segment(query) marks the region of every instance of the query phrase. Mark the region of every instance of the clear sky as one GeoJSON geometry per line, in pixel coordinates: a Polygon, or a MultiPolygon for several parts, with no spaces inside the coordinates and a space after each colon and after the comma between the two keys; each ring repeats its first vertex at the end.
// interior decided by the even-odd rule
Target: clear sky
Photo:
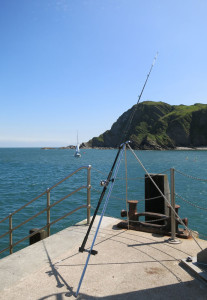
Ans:
{"type": "Polygon", "coordinates": [[[141,100],[163,101],[172,105],[202,103],[207,103],[207,0],[39,0],[0,0],[0,147],[65,146],[76,143],[77,130],[79,134],[79,142],[85,142],[109,129],[122,113],[129,109],[136,103],[156,52],[159,54],[141,100]]]}

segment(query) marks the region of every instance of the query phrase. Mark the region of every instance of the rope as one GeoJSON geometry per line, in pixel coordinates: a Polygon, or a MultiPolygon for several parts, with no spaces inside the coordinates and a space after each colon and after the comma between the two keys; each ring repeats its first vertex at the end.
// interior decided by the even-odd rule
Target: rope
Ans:
{"type": "MultiPolygon", "coordinates": [[[[173,211],[175,215],[179,220],[180,222],[189,233],[190,234],[191,234],[190,230],[188,228],[184,223],[182,220],[173,208],[168,200],[157,185],[152,178],[152,177],[146,169],[140,160],[137,156],[134,151],[130,146],[128,143],[129,150],[130,149],[138,162],[144,170],[154,185],[160,193],[164,198],[165,200],[171,208],[171,211],[173,211]]],[[[199,243],[198,243],[194,237],[193,235],[192,237],[200,249],[203,250],[199,243]]]]}
{"type": "MultiPolygon", "coordinates": [[[[141,177],[131,177],[133,178],[127,177],[127,181],[138,180],[142,180],[146,178],[143,176],[141,177]]],[[[152,177],[158,175],[163,174],[170,171],[170,169],[167,169],[163,171],[152,175],[152,177]]],[[[102,171],[97,169],[92,166],[91,169],[93,169],[99,173],[105,176],[107,176],[105,175],[107,174],[102,171]]],[[[119,180],[125,180],[125,178],[123,177],[118,177],[117,176],[116,181],[119,180]]]]}
{"type": "MultiPolygon", "coordinates": [[[[163,218],[151,220],[145,221],[147,220],[143,221],[135,220],[130,220],[130,222],[135,223],[141,222],[144,223],[151,223],[161,221],[167,220],[167,217],[163,217],[163,218]]],[[[143,217],[145,217],[144,215],[143,217]]]]}
{"type": "MultiPolygon", "coordinates": [[[[128,181],[133,180],[142,180],[146,178],[144,177],[134,177],[132,178],[128,177],[127,179],[128,181]]],[[[158,175],[164,174],[170,171],[170,169],[167,169],[163,171],[158,173],[153,174],[152,177],[158,175]]],[[[121,177],[117,177],[117,180],[125,180],[125,178],[121,177]]]]}
{"type": "Polygon", "coordinates": [[[204,179],[192,176],[184,173],[175,169],[176,172],[182,175],[191,179],[194,179],[195,180],[207,182],[207,179],[204,179]]]}
{"type": "MultiPolygon", "coordinates": [[[[143,199],[131,199],[129,200],[128,198],[128,201],[136,201],[140,202],[145,201],[149,201],[157,199],[161,197],[161,195],[159,196],[154,197],[143,199]]],[[[123,198],[112,196],[110,197],[117,200],[123,200],[123,198]]],[[[91,187],[91,189],[99,193],[101,191],[93,187],[91,187]]],[[[166,193],[166,195],[170,195],[170,193],[166,193]]]]}
{"type": "MultiPolygon", "coordinates": [[[[143,177],[134,177],[132,178],[127,178],[128,182],[130,180],[142,180],[145,178],[143,177]]],[[[118,177],[117,180],[124,180],[126,179],[122,177],[118,177]]]]}
{"type": "Polygon", "coordinates": [[[99,173],[103,174],[105,177],[107,174],[93,167],[90,167],[99,173]]]}
{"type": "Polygon", "coordinates": [[[176,193],[175,194],[175,195],[185,202],[191,205],[192,206],[202,210],[207,210],[207,208],[204,208],[197,205],[185,199],[181,196],[176,193]]]}
{"type": "Polygon", "coordinates": [[[99,190],[95,188],[92,186],[91,189],[99,193],[100,193],[101,189],[101,187],[99,190]]]}
{"type": "MultiPolygon", "coordinates": [[[[139,202],[144,201],[148,201],[157,199],[161,197],[161,194],[160,196],[156,196],[156,197],[149,198],[138,200],[139,202]]],[[[170,195],[170,193],[166,193],[166,195],[170,195]]]]}

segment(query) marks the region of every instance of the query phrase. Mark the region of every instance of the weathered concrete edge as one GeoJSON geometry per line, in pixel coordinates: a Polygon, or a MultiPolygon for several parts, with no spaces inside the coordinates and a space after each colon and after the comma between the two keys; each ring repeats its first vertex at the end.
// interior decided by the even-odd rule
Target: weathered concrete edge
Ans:
{"type": "Polygon", "coordinates": [[[191,263],[189,260],[189,263],[186,259],[182,259],[181,262],[185,267],[186,267],[198,277],[205,281],[207,284],[207,275],[206,271],[202,270],[202,269],[197,262],[197,257],[191,257],[192,261],[191,263]]]}

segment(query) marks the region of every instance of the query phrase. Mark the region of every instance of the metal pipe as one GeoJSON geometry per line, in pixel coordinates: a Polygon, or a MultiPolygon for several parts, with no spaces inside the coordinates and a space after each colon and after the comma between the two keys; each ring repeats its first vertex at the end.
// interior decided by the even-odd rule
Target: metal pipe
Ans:
{"type": "MultiPolygon", "coordinates": [[[[87,208],[87,205],[82,205],[73,210],[69,212],[63,216],[51,222],[50,225],[52,225],[63,219],[68,216],[72,214],[78,210],[83,208],[87,208]]],[[[47,227],[47,225],[44,226],[36,231],[20,240],[13,244],[13,247],[17,245],[21,242],[22,242],[27,239],[31,237],[37,233],[38,232],[39,232],[47,227]]]]}
{"type": "Polygon", "coordinates": [[[9,218],[9,230],[5,233],[0,236],[0,239],[9,234],[9,247],[6,248],[1,251],[0,252],[1,253],[9,249],[11,255],[13,252],[13,248],[22,241],[33,235],[28,236],[17,242],[13,244],[12,239],[13,235],[13,231],[30,221],[44,212],[47,211],[47,223],[42,229],[46,227],[47,229],[47,235],[50,236],[50,229],[51,225],[62,219],[67,216],[68,216],[76,211],[81,208],[86,207],[87,209],[87,224],[90,224],[91,202],[91,165],[87,166],[84,166],[79,168],[75,171],[70,174],[62,180],[56,184],[49,188],[41,194],[30,201],[0,221],[0,223],[4,221],[9,218]],[[50,204],[50,191],[57,186],[78,172],[83,169],[87,169],[88,170],[87,179],[87,186],[82,186],[57,201],[51,205],[50,204]],[[59,218],[51,223],[50,222],[50,210],[51,208],[67,198],[71,196],[79,191],[85,188],[87,188],[87,205],[83,205],[75,209],[64,216],[59,218]],[[12,216],[27,206],[41,197],[46,194],[47,192],[47,207],[13,228],[12,225],[12,216]]]}
{"type": "MultiPolygon", "coordinates": [[[[80,190],[84,188],[86,188],[86,186],[81,186],[81,187],[77,189],[69,194],[65,196],[59,200],[58,200],[54,203],[50,205],[50,208],[54,207],[56,205],[67,198],[74,194],[80,190]]],[[[47,207],[45,208],[41,211],[31,217],[15,227],[14,226],[13,230],[19,229],[18,228],[27,223],[44,212],[47,211],[47,207]]],[[[50,227],[52,224],[51,222],[50,227]]],[[[47,226],[46,224],[45,228],[47,226]]]]}
{"type": "Polygon", "coordinates": [[[91,165],[89,165],[87,171],[88,169],[87,174],[87,225],[91,224],[90,223],[91,206],[91,165]]]}
{"type": "Polygon", "coordinates": [[[171,168],[170,170],[171,186],[171,205],[173,209],[171,209],[171,239],[174,240],[175,240],[176,229],[175,212],[175,189],[174,172],[175,172],[174,168],[171,168]]]}
{"type": "MultiPolygon", "coordinates": [[[[62,180],[57,183],[48,189],[50,189],[51,190],[69,178],[78,172],[83,169],[87,169],[89,167],[87,166],[83,166],[79,168],[70,174],[62,180]]],[[[24,205],[12,213],[12,215],[16,214],[17,213],[23,209],[24,208],[31,204],[33,202],[37,200],[43,196],[47,193],[47,190],[45,191],[38,196],[34,198],[30,201],[28,202],[24,205]]],[[[0,224],[1,223],[10,217],[8,216],[0,220],[0,224]]]]}
{"type": "Polygon", "coordinates": [[[83,169],[87,169],[89,167],[87,166],[83,166],[79,168],[78,169],[71,173],[66,177],[51,187],[50,186],[50,190],[54,189],[56,186],[60,185],[60,184],[68,179],[78,172],[83,169]]]}
{"type": "Polygon", "coordinates": [[[9,242],[10,254],[14,253],[13,252],[12,237],[12,214],[10,214],[9,217],[9,242]]]}
{"type": "Polygon", "coordinates": [[[50,235],[50,190],[48,187],[47,192],[47,237],[51,236],[50,235]]]}

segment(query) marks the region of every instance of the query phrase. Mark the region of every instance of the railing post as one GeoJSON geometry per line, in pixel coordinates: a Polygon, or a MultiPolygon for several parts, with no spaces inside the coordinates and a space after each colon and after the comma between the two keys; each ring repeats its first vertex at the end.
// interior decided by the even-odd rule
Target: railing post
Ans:
{"type": "Polygon", "coordinates": [[[172,168],[170,169],[171,173],[171,205],[173,209],[171,209],[171,238],[174,239],[175,239],[175,231],[176,227],[175,220],[175,212],[174,214],[175,208],[175,191],[174,174],[174,168],[172,168]]]}
{"type": "Polygon", "coordinates": [[[91,165],[89,165],[87,169],[87,225],[91,224],[90,223],[90,219],[91,205],[91,165]]]}
{"type": "Polygon", "coordinates": [[[175,171],[174,168],[172,168],[170,169],[171,187],[171,209],[170,207],[171,215],[171,238],[169,239],[169,243],[175,244],[179,244],[180,242],[180,240],[176,239],[176,224],[175,207],[175,182],[174,175],[175,171]]]}
{"type": "Polygon", "coordinates": [[[12,214],[10,214],[9,217],[9,239],[10,253],[11,255],[13,252],[12,237],[12,214]]]}
{"type": "Polygon", "coordinates": [[[51,189],[47,188],[47,237],[51,236],[50,235],[50,190],[51,189]]]}

